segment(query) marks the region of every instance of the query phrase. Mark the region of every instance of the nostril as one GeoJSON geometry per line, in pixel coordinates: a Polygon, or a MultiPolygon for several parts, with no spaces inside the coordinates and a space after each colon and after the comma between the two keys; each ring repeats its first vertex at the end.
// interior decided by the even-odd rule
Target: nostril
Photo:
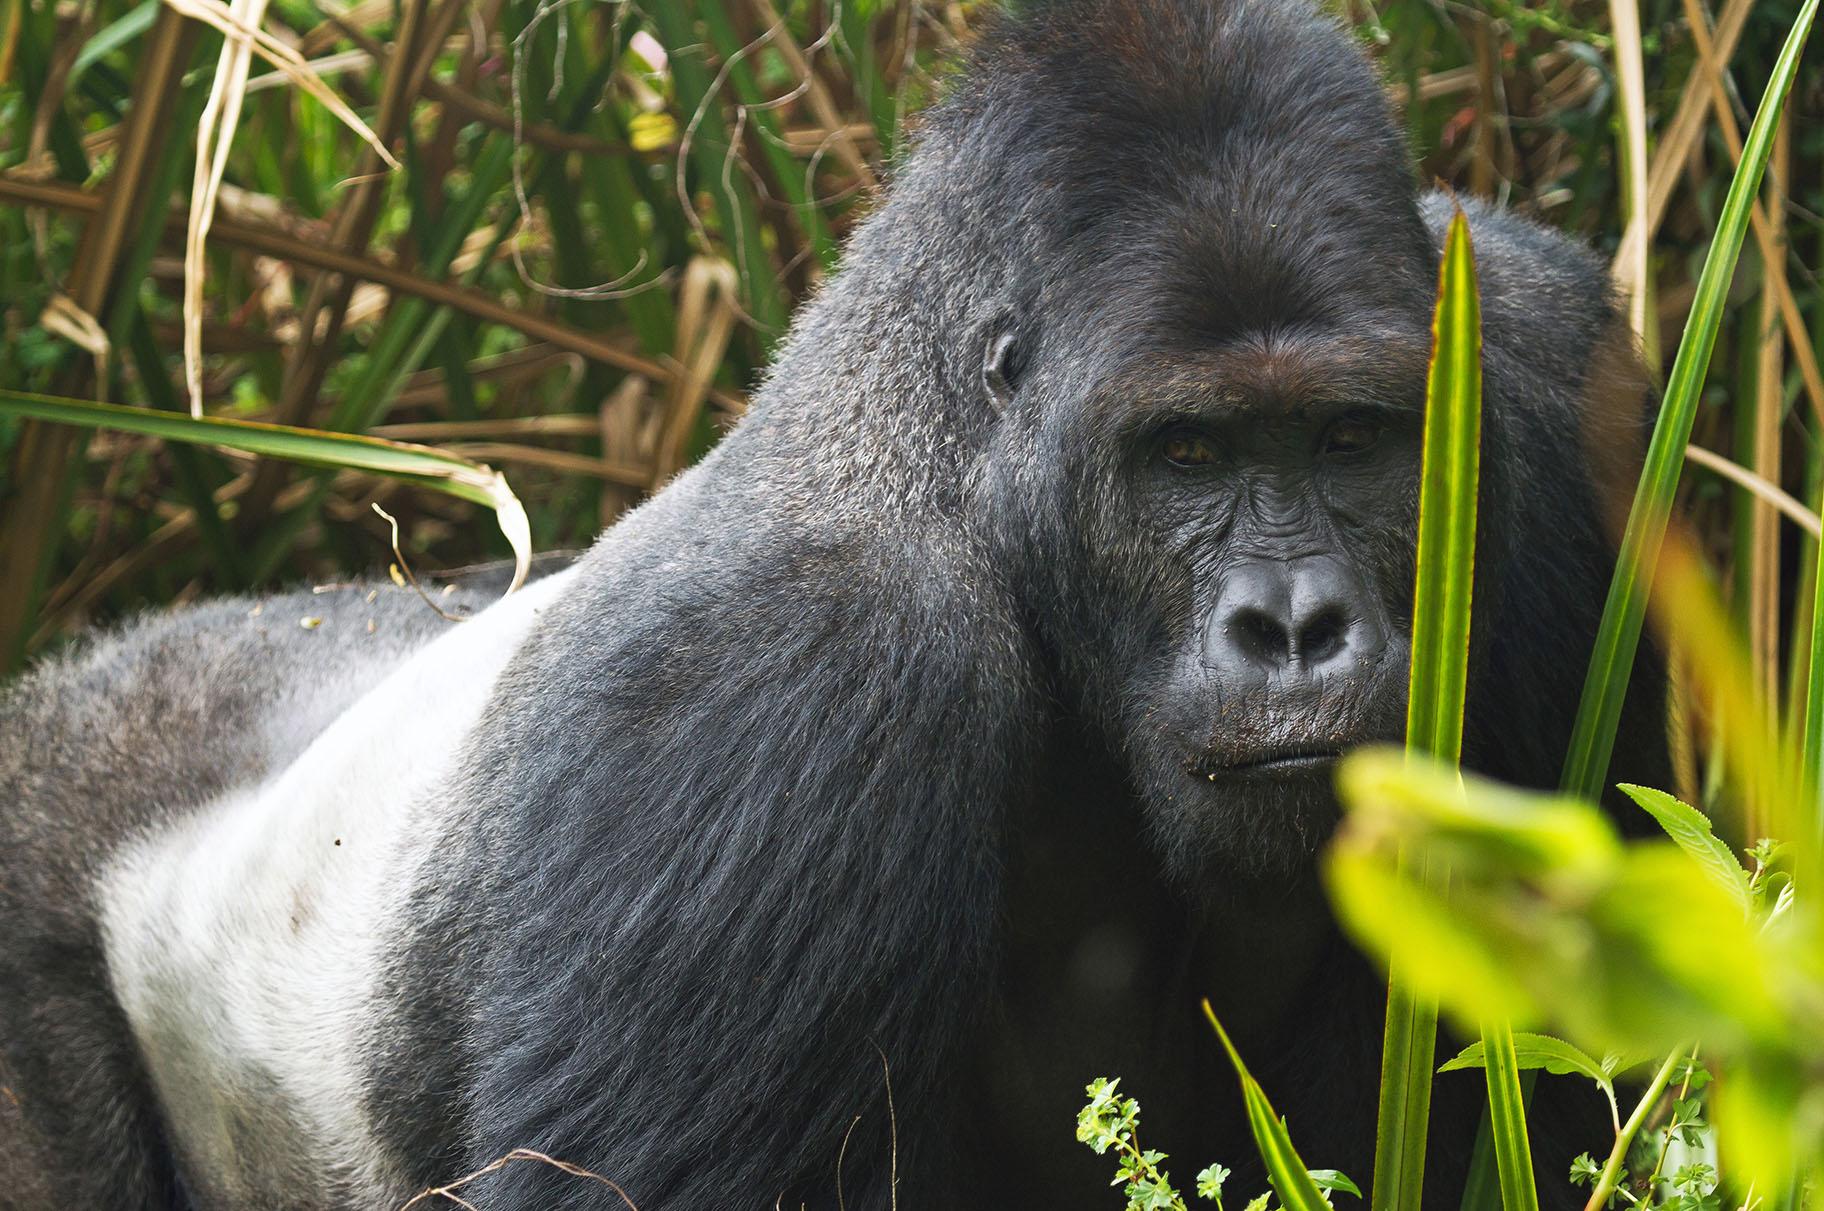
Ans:
{"type": "Polygon", "coordinates": [[[1340,654],[1347,642],[1348,618],[1338,608],[1326,608],[1306,623],[1298,636],[1297,649],[1298,659],[1309,666],[1322,665],[1340,654]]]}
{"type": "Polygon", "coordinates": [[[1258,662],[1279,666],[1287,664],[1291,657],[1291,638],[1286,628],[1268,613],[1254,609],[1239,609],[1230,616],[1226,627],[1234,644],[1250,658],[1258,662]]]}

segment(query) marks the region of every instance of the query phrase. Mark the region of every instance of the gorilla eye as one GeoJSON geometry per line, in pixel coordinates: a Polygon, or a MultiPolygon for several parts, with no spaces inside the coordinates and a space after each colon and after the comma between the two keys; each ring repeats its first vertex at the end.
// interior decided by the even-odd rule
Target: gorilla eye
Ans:
{"type": "Polygon", "coordinates": [[[1352,454],[1366,451],[1377,443],[1384,429],[1383,424],[1374,417],[1360,413],[1351,413],[1337,420],[1325,433],[1323,448],[1325,454],[1352,454]]]}
{"type": "Polygon", "coordinates": [[[1165,434],[1160,447],[1162,456],[1172,465],[1182,467],[1194,467],[1207,465],[1215,461],[1215,450],[1205,436],[1191,429],[1179,428],[1165,434]]]}

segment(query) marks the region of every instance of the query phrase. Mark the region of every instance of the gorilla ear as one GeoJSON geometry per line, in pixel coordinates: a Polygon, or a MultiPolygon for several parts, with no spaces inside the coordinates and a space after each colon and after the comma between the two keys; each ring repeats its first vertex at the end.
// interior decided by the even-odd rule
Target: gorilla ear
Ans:
{"type": "Polygon", "coordinates": [[[1026,369],[1026,353],[1023,344],[1009,323],[1004,320],[990,328],[984,352],[982,372],[983,383],[990,400],[997,410],[1004,411],[1013,398],[1026,369]]]}

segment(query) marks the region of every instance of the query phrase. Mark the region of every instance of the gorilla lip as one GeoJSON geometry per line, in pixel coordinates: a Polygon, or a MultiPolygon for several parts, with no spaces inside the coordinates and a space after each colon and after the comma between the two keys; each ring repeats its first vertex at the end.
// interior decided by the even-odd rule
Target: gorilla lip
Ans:
{"type": "Polygon", "coordinates": [[[1341,748],[1318,746],[1289,746],[1204,760],[1190,767],[1192,773],[1214,782],[1221,776],[1271,775],[1309,771],[1329,766],[1343,755],[1341,748]]]}

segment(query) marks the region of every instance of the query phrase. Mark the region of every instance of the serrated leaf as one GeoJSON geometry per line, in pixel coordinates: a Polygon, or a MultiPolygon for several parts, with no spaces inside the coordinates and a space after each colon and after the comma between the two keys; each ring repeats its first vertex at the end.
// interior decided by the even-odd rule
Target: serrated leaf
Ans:
{"type": "Polygon", "coordinates": [[[1697,862],[1706,874],[1738,901],[1744,913],[1748,913],[1752,902],[1749,887],[1749,875],[1726,844],[1715,836],[1711,822],[1704,813],[1663,791],[1638,785],[1623,783],[1618,788],[1655,819],[1674,842],[1697,862]]]}
{"type": "Polygon", "coordinates": [[[1362,1193],[1357,1184],[1344,1174],[1334,1169],[1317,1169],[1308,1171],[1310,1178],[1320,1189],[1344,1192],[1361,1199],[1362,1193]]]}
{"type": "MultiPolygon", "coordinates": [[[[1524,1070],[1540,1069],[1559,1075],[1582,1075],[1602,1085],[1610,1084],[1610,1077],[1601,1064],[1568,1042],[1545,1035],[1526,1033],[1514,1033],[1513,1040],[1518,1067],[1524,1070]]],[[[1479,1069],[1485,1066],[1484,1044],[1477,1040],[1438,1069],[1439,1073],[1469,1069],[1479,1069]]]]}

